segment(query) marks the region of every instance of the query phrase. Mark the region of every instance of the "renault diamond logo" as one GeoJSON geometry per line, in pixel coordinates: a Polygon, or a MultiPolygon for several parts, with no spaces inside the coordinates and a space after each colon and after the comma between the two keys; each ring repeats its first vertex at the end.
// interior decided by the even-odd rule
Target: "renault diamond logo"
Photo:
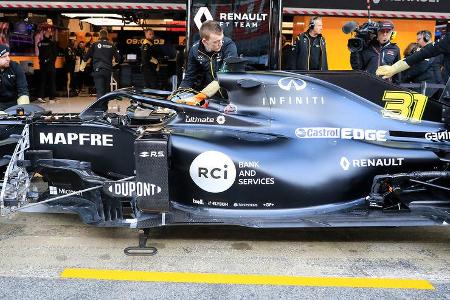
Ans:
{"type": "Polygon", "coordinates": [[[144,157],[149,157],[150,155],[150,153],[146,151],[142,152],[138,155],[141,157],[146,158],[144,157]]]}
{"type": "Polygon", "coordinates": [[[295,91],[299,91],[303,90],[306,86],[306,82],[303,80],[298,78],[290,77],[285,77],[287,78],[283,78],[278,81],[278,86],[282,89],[287,91],[291,91],[294,87],[295,89],[295,91]]]}
{"type": "Polygon", "coordinates": [[[340,161],[340,164],[344,171],[345,169],[345,171],[349,170],[350,164],[349,160],[345,157],[342,157],[340,161]]]}
{"type": "Polygon", "coordinates": [[[213,20],[213,18],[208,8],[206,7],[200,7],[194,18],[194,21],[198,29],[200,29],[202,22],[201,20],[203,16],[207,19],[205,20],[213,20]]]}

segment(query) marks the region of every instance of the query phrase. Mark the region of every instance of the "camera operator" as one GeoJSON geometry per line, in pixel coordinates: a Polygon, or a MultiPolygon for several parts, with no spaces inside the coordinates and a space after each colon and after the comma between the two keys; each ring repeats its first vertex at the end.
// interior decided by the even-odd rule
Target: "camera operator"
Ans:
{"type": "MultiPolygon", "coordinates": [[[[400,49],[396,44],[391,42],[394,26],[392,22],[388,21],[382,21],[378,23],[377,34],[367,45],[365,45],[361,51],[352,52],[350,58],[351,65],[354,70],[363,70],[375,75],[378,66],[391,65],[400,60],[400,49]]],[[[393,80],[399,82],[398,77],[393,80]]]]}
{"type": "Polygon", "coordinates": [[[432,44],[428,45],[421,50],[403,60],[398,61],[398,62],[391,66],[380,66],[377,70],[376,74],[385,78],[389,78],[400,72],[401,72],[410,68],[410,66],[414,65],[427,58],[430,58],[438,55],[443,54],[445,60],[450,60],[450,31],[445,36],[438,41],[432,44]]]}

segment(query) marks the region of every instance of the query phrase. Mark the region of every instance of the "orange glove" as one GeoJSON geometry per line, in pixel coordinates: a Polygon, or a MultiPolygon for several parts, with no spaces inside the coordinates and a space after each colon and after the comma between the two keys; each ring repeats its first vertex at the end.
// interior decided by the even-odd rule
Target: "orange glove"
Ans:
{"type": "Polygon", "coordinates": [[[207,97],[208,96],[202,93],[199,93],[194,96],[189,98],[177,100],[176,102],[179,103],[181,103],[193,106],[199,106],[207,108],[208,104],[205,100],[207,97]]]}

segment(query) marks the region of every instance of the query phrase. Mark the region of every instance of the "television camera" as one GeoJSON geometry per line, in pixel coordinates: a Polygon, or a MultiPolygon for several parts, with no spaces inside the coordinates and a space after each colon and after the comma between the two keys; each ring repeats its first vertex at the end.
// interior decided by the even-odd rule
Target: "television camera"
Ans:
{"type": "Polygon", "coordinates": [[[378,22],[369,21],[364,23],[360,26],[357,22],[353,21],[349,21],[343,25],[342,30],[345,34],[351,34],[352,32],[356,33],[354,37],[349,39],[347,45],[350,52],[358,52],[363,50],[365,45],[366,45],[376,36],[378,31],[380,27],[380,23],[378,22]]]}

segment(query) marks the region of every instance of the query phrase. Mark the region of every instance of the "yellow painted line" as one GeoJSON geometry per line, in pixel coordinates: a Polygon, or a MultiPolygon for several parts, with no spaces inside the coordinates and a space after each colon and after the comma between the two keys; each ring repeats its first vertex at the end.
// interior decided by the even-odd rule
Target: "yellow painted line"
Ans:
{"type": "Polygon", "coordinates": [[[262,285],[308,286],[327,287],[377,288],[408,289],[434,289],[430,282],[425,280],[405,279],[365,278],[335,277],[310,277],[288,276],[256,275],[200,273],[162,272],[133,271],[119,270],[107,270],[70,268],[64,270],[61,274],[61,278],[84,279],[131,281],[165,282],[188,283],[223,284],[262,285]]]}

